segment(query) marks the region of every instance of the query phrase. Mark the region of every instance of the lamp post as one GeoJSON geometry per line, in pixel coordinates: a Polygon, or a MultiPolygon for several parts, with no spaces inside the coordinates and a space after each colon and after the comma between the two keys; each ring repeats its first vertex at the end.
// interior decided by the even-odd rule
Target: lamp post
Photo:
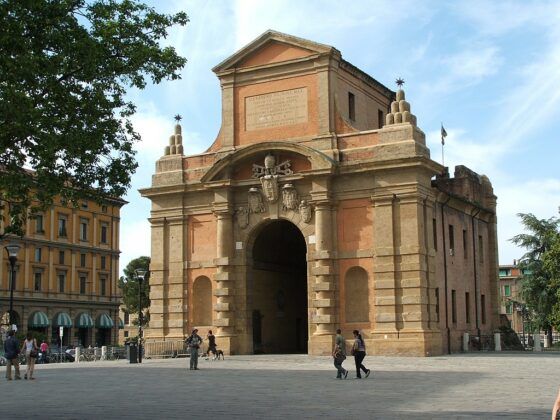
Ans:
{"type": "Polygon", "coordinates": [[[142,269],[136,269],[135,272],[138,283],[138,326],[139,324],[138,331],[138,363],[142,363],[142,325],[143,321],[142,304],[142,285],[148,270],[142,269]]]}
{"type": "Polygon", "coordinates": [[[20,246],[16,244],[10,244],[5,247],[8,254],[8,258],[10,263],[10,297],[9,318],[10,330],[14,329],[13,328],[13,293],[15,286],[15,267],[17,260],[17,255],[19,251],[20,246]]]}

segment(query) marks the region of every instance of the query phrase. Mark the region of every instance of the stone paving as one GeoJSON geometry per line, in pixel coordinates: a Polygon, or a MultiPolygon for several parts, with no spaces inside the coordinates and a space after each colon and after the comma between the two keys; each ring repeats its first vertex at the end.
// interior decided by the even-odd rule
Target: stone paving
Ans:
{"type": "Polygon", "coordinates": [[[239,419],[262,418],[427,419],[548,419],[560,382],[560,354],[544,353],[504,353],[462,354],[428,358],[366,357],[364,364],[373,371],[368,379],[354,380],[353,358],[349,357],[343,365],[350,370],[347,380],[337,380],[331,358],[299,355],[227,356],[224,361],[206,361],[200,358],[199,371],[188,371],[188,359],[145,359],[142,364],[130,364],[124,360],[116,361],[39,365],[36,372],[37,381],[5,381],[5,367],[0,368],[2,405],[0,415],[1,419],[29,419],[36,416],[42,419],[154,419],[196,418],[205,419],[228,418],[239,419]]]}

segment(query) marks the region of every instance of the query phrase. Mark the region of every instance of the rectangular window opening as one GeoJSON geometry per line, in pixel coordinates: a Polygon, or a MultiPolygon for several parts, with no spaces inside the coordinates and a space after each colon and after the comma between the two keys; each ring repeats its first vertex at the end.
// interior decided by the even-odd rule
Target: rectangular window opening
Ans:
{"type": "Polygon", "coordinates": [[[353,93],[349,92],[348,93],[348,112],[349,118],[350,120],[355,121],[355,97],[353,93]]]}
{"type": "Polygon", "coordinates": [[[453,225],[449,225],[449,253],[452,257],[454,255],[455,251],[454,231],[454,227],[453,225]]]}
{"type": "Polygon", "coordinates": [[[456,291],[454,290],[451,291],[452,315],[452,323],[456,324],[457,322],[457,316],[456,297],[456,291]]]}
{"type": "Polygon", "coordinates": [[[485,295],[481,295],[481,320],[482,324],[486,324],[486,308],[485,299],[485,295]]]}
{"type": "Polygon", "coordinates": [[[465,294],[465,311],[466,323],[470,323],[470,295],[467,291],[465,294]]]}

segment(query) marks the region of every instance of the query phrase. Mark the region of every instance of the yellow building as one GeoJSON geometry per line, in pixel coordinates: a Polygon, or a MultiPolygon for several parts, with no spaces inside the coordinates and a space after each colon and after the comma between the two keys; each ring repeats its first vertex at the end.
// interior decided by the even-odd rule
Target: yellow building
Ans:
{"type": "MultiPolygon", "coordinates": [[[[101,204],[83,200],[78,208],[67,206],[57,199],[52,207],[27,221],[24,238],[6,235],[1,242],[2,249],[11,242],[20,246],[15,267],[16,279],[13,295],[13,322],[20,331],[37,331],[47,334],[52,343],[59,343],[59,331],[63,328],[62,344],[73,346],[80,344],[85,346],[115,344],[118,339],[120,294],[117,284],[119,269],[119,238],[120,210],[126,201],[112,198],[101,204]]],[[[7,252],[3,249],[0,253],[0,309],[2,329],[6,331],[9,321],[10,295],[10,265],[7,252]]],[[[4,233],[7,209],[3,209],[4,216],[0,222],[0,234],[4,233]]]]}

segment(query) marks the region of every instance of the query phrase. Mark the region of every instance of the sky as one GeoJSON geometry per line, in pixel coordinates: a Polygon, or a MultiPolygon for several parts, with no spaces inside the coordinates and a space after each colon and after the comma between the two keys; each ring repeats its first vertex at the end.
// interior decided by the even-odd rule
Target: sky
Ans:
{"type": "Polygon", "coordinates": [[[137,144],[139,168],[132,178],[132,185],[125,199],[129,202],[121,211],[121,270],[133,259],[150,253],[150,201],[140,196],[137,189],[150,187],[156,160],[161,157],[173,130],[175,114],[181,114],[185,155],[203,152],[213,143],[220,129],[221,115],[221,93],[218,79],[211,69],[269,29],[336,47],[344,59],[395,91],[395,80],[400,77],[405,80],[406,97],[426,137],[433,161],[442,162],[440,128],[442,123],[447,131],[444,162],[453,175],[455,165],[463,165],[490,178],[497,197],[499,264],[510,264],[526,252],[510,242],[512,236],[524,232],[517,213],[531,213],[540,219],[557,217],[560,204],[560,173],[557,162],[560,153],[560,1],[467,1],[392,0],[388,1],[270,0],[213,1],[209,0],[148,1],[161,13],[186,12],[191,20],[186,26],[172,29],[161,45],[170,45],[188,59],[180,81],[164,82],[141,91],[130,91],[129,98],[137,104],[137,112],[132,121],[143,140],[137,144]]]}

